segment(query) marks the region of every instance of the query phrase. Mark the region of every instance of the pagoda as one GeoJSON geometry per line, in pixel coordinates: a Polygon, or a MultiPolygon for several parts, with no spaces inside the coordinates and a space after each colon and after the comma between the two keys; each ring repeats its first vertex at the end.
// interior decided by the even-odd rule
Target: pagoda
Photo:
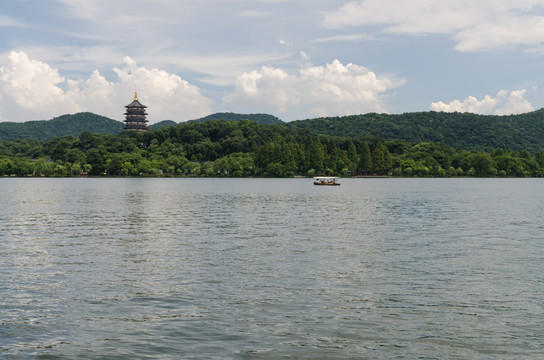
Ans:
{"type": "Polygon", "coordinates": [[[137,91],[135,91],[134,96],[133,102],[125,106],[126,110],[125,115],[126,116],[124,129],[128,130],[147,131],[147,122],[146,117],[147,113],[144,111],[147,107],[139,102],[137,95],[137,91]]]}

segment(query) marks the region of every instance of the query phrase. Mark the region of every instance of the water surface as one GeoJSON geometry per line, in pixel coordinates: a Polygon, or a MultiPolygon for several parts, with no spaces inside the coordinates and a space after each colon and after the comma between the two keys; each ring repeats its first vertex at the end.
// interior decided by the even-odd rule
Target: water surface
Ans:
{"type": "Polygon", "coordinates": [[[354,358],[379,359],[512,359],[544,357],[544,261],[544,179],[342,179],[341,187],[317,187],[308,179],[24,179],[0,178],[0,357],[51,359],[164,359],[187,358],[201,359],[354,358]]]}

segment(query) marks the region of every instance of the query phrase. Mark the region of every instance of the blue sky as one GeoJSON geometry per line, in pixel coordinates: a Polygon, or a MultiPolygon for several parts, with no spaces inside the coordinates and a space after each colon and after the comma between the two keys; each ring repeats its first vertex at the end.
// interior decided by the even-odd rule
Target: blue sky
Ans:
{"type": "Polygon", "coordinates": [[[50,118],[64,114],[89,111],[123,121],[123,106],[131,102],[135,87],[142,103],[147,105],[151,124],[166,119],[182,122],[216,112],[269,113],[287,121],[325,116],[337,116],[373,112],[397,113],[421,111],[465,111],[486,114],[523,113],[544,107],[544,73],[541,69],[544,62],[544,0],[256,0],[252,1],[234,0],[2,0],[0,7],[0,121],[24,121],[50,118]]]}

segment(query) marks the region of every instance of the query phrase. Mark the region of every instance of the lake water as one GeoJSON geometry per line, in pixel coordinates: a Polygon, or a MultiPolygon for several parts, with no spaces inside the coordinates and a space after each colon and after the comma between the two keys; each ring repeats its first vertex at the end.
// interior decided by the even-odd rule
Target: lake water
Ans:
{"type": "Polygon", "coordinates": [[[544,179],[343,179],[340,187],[317,187],[308,179],[93,179],[2,178],[0,182],[0,358],[13,359],[296,359],[544,359],[544,179]]]}

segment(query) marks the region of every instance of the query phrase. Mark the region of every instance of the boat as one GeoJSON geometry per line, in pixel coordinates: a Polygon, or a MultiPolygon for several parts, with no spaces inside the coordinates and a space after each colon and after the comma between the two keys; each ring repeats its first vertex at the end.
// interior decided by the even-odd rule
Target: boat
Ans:
{"type": "Polygon", "coordinates": [[[314,185],[329,186],[339,186],[340,184],[337,177],[314,177],[314,185]]]}

